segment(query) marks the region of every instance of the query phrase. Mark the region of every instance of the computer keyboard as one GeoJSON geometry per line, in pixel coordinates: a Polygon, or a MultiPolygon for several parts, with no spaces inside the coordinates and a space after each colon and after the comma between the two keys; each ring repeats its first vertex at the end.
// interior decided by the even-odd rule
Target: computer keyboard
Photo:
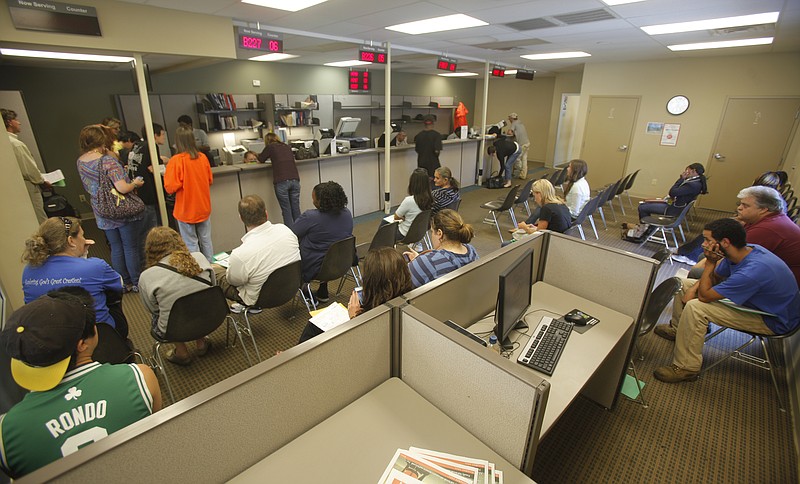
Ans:
{"type": "Polygon", "coordinates": [[[573,328],[573,324],[545,316],[539,323],[517,361],[524,365],[548,375],[552,375],[573,328]]]}

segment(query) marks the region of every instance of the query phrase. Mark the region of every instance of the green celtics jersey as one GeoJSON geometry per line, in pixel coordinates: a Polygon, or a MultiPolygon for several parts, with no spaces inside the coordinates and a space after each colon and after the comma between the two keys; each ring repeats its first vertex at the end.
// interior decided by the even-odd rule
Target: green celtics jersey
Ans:
{"type": "Polygon", "coordinates": [[[151,414],[153,401],[141,371],[135,364],[111,365],[94,362],[73,369],[67,373],[59,384],[50,391],[29,393],[5,415],[0,416],[0,465],[10,475],[20,477],[48,464],[151,414]]]}

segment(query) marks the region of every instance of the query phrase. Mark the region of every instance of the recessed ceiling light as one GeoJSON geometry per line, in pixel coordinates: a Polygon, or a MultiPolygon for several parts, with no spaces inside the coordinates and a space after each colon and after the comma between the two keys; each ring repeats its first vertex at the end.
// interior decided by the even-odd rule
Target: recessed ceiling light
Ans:
{"type": "Polygon", "coordinates": [[[348,60],[346,61],[340,61],[328,63],[323,64],[326,66],[339,67],[348,67],[353,66],[368,65],[372,63],[358,60],[348,60]]]}
{"type": "Polygon", "coordinates": [[[322,3],[328,0],[250,0],[242,0],[242,3],[245,3],[260,6],[294,12],[322,3]]]}
{"type": "Polygon", "coordinates": [[[721,48],[738,47],[744,46],[765,45],[773,43],[773,37],[764,37],[766,38],[747,39],[727,41],[723,41],[699,43],[672,45],[666,46],[673,51],[682,51],[697,50],[721,48]]]}
{"type": "Polygon", "coordinates": [[[573,58],[588,57],[592,55],[585,52],[579,51],[573,52],[547,53],[539,54],[521,55],[520,57],[531,60],[543,60],[564,59],[573,58]]]}
{"type": "Polygon", "coordinates": [[[643,31],[650,35],[655,35],[676,33],[736,27],[754,25],[769,24],[777,22],[780,12],[770,12],[759,14],[721,18],[687,22],[657,25],[641,27],[643,31]]]}
{"type": "Polygon", "coordinates": [[[269,53],[271,54],[266,54],[250,58],[248,60],[255,61],[278,61],[298,57],[298,55],[294,55],[285,53],[269,53]]]}
{"type": "Polygon", "coordinates": [[[624,4],[635,3],[640,2],[645,0],[602,0],[604,3],[610,6],[620,5],[624,4]]]}
{"type": "Polygon", "coordinates": [[[504,71],[505,75],[513,75],[517,74],[518,70],[516,69],[512,69],[510,70],[506,70],[504,71]]]}
{"type": "Polygon", "coordinates": [[[74,60],[100,62],[125,63],[133,61],[134,57],[129,57],[102,55],[85,54],[60,52],[37,51],[31,50],[9,49],[5,48],[0,50],[0,54],[10,56],[31,57],[49,59],[74,60]]]}
{"type": "Polygon", "coordinates": [[[439,76],[446,77],[463,77],[476,76],[479,74],[472,72],[453,72],[451,73],[442,73],[438,74],[439,76]]]}
{"type": "Polygon", "coordinates": [[[413,35],[466,28],[488,25],[488,23],[478,19],[462,14],[456,14],[445,16],[394,25],[386,27],[386,29],[405,33],[413,35]]]}

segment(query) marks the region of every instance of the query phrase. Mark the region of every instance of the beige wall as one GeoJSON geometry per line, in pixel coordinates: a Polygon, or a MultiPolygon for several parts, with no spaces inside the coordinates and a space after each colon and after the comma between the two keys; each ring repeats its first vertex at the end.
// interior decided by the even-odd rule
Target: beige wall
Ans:
{"type": "MultiPolygon", "coordinates": [[[[663,196],[685,166],[693,162],[708,163],[728,96],[800,96],[800,53],[709,57],[646,62],[590,64],[585,66],[581,91],[582,97],[575,145],[579,150],[583,140],[589,99],[593,95],[626,95],[641,96],[641,103],[630,150],[627,172],[643,169],[631,193],[642,196],[663,196]],[[659,146],[660,136],[645,134],[646,122],[676,122],[681,124],[681,130],[676,147],[659,146]],[[665,109],[666,101],[674,94],[683,94],[689,97],[691,104],[689,110],[681,116],[670,116],[665,109]],[[651,184],[652,179],[658,179],[656,186],[651,184]]],[[[784,169],[791,173],[792,167],[800,161],[797,135],[784,169]]],[[[797,180],[797,174],[790,174],[793,179],[797,180]]],[[[592,160],[586,160],[591,167],[592,160]]]]}

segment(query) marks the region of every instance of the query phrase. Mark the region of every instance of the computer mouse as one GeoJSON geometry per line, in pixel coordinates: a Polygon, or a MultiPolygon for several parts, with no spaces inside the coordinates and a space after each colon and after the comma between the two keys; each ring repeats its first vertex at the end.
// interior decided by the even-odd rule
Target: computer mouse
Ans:
{"type": "Polygon", "coordinates": [[[575,324],[577,326],[585,326],[586,324],[586,320],[579,315],[575,313],[571,313],[564,316],[565,321],[575,324]]]}

